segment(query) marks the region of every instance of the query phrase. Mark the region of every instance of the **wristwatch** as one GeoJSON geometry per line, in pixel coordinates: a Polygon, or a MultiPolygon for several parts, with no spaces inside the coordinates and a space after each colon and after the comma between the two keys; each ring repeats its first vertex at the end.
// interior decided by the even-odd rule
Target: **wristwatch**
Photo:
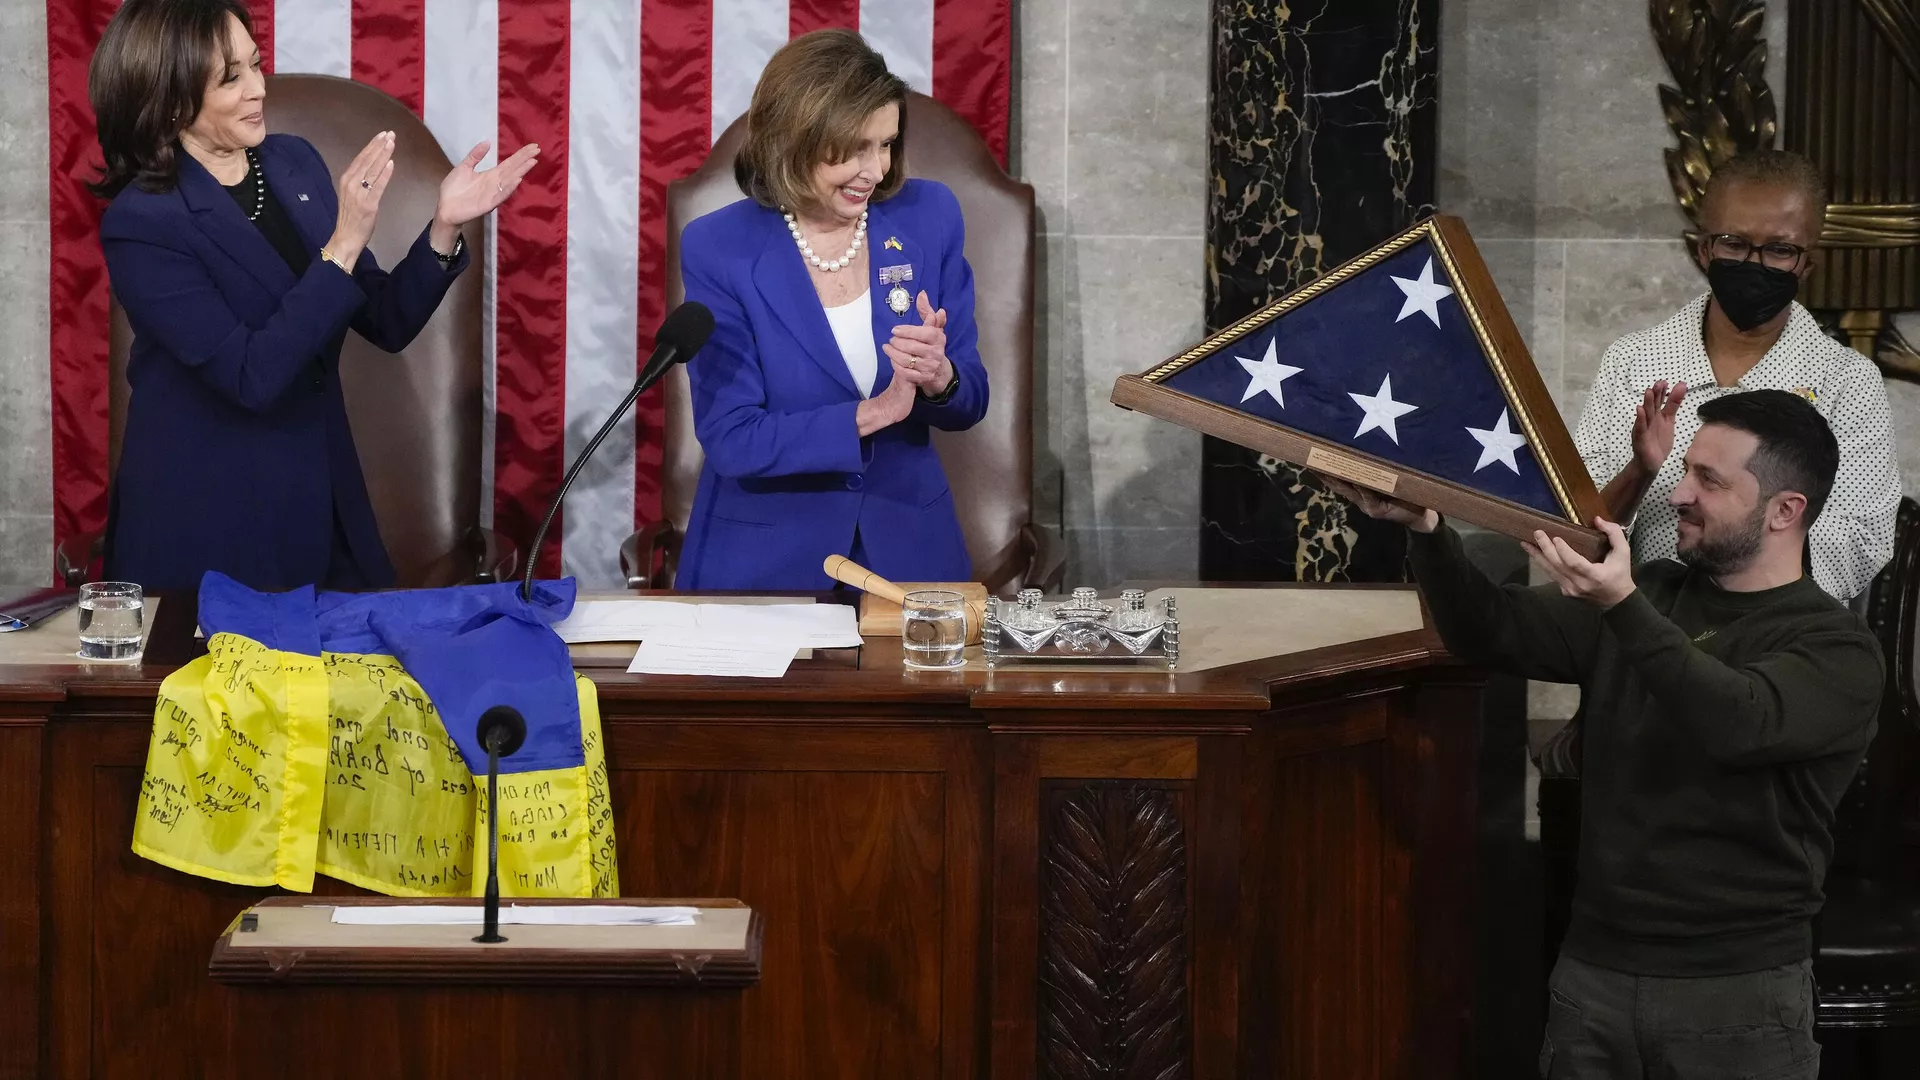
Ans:
{"type": "Polygon", "coordinates": [[[952,367],[953,375],[948,385],[937,395],[927,395],[922,390],[921,395],[929,404],[938,405],[943,405],[949,402],[954,395],[960,383],[960,375],[957,365],[952,367]]]}
{"type": "Polygon", "coordinates": [[[456,232],[456,240],[450,253],[442,254],[436,250],[434,254],[444,270],[450,270],[454,261],[458,259],[464,249],[464,237],[463,233],[456,232]]]}

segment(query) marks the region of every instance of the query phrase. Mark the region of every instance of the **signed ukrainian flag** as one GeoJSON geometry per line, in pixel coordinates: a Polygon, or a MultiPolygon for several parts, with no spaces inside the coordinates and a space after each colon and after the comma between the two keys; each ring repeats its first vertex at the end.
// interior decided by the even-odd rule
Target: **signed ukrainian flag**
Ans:
{"type": "Polygon", "coordinates": [[[478,895],[486,877],[484,782],[486,755],[475,739],[475,721],[491,705],[514,705],[528,721],[527,742],[500,766],[500,891],[519,896],[616,896],[618,888],[606,770],[594,684],[574,674],[566,647],[551,628],[574,604],[572,581],[538,583],[532,601],[522,601],[513,583],[358,595],[297,591],[265,595],[211,572],[202,581],[199,614],[209,653],[168,676],[161,687],[133,839],[135,853],[181,871],[239,884],[310,891],[316,871],[381,893],[411,896],[478,895]]]}

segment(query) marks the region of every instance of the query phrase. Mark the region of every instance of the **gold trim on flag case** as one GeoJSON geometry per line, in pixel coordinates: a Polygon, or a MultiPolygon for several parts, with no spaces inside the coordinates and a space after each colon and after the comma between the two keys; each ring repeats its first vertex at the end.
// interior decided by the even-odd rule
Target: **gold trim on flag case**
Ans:
{"type": "Polygon", "coordinates": [[[1387,495],[1394,495],[1399,479],[1398,474],[1343,453],[1315,446],[1308,451],[1306,465],[1308,469],[1351,482],[1387,495]]]}
{"type": "Polygon", "coordinates": [[[1140,376],[1149,383],[1159,384],[1193,364],[1261,328],[1303,304],[1426,238],[1430,242],[1454,287],[1454,293],[1506,399],[1554,495],[1569,519],[1578,521],[1580,513],[1565,477],[1545,449],[1543,441],[1528,409],[1524,408],[1500,350],[1495,346],[1479,307],[1468,290],[1462,287],[1463,279],[1457,260],[1440,232],[1437,218],[1428,218],[1387,242],[1262,308],[1140,376]]]}
{"type": "Polygon", "coordinates": [[[1530,410],[1521,406],[1519,393],[1509,372],[1502,353],[1493,340],[1478,305],[1469,291],[1460,287],[1463,277],[1453,253],[1441,235],[1433,219],[1425,223],[1432,238],[1432,244],[1444,263],[1449,279],[1456,285],[1456,294],[1511,410],[1527,440],[1527,444],[1566,514],[1577,522],[1580,514],[1567,484],[1552,457],[1543,451],[1544,444],[1530,410]]]}

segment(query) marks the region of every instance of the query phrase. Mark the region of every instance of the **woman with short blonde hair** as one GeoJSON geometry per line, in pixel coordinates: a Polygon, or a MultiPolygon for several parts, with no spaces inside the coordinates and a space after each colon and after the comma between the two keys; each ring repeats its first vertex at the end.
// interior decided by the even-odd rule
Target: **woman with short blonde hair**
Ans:
{"type": "Polygon", "coordinates": [[[712,309],[716,332],[689,365],[696,433],[706,455],[678,568],[677,587],[691,589],[813,590],[831,587],[821,567],[827,555],[844,554],[894,581],[968,580],[972,568],[930,429],[965,430],[984,417],[989,399],[973,318],[973,277],[964,255],[964,224],[954,195],[940,183],[905,178],[906,86],[856,33],[824,29],[793,40],[768,62],[753,97],[734,174],[746,198],[687,225],[680,247],[685,296],[712,309]]]}

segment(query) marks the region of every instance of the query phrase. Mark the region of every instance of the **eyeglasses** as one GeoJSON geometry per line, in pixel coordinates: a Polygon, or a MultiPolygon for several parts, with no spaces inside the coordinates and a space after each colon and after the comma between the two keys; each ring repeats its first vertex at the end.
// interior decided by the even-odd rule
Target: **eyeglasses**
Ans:
{"type": "Polygon", "coordinates": [[[1807,249],[1790,243],[1775,241],[1758,246],[1744,236],[1723,233],[1711,235],[1708,240],[1710,258],[1746,262],[1757,250],[1762,265],[1773,269],[1794,270],[1807,249]]]}

